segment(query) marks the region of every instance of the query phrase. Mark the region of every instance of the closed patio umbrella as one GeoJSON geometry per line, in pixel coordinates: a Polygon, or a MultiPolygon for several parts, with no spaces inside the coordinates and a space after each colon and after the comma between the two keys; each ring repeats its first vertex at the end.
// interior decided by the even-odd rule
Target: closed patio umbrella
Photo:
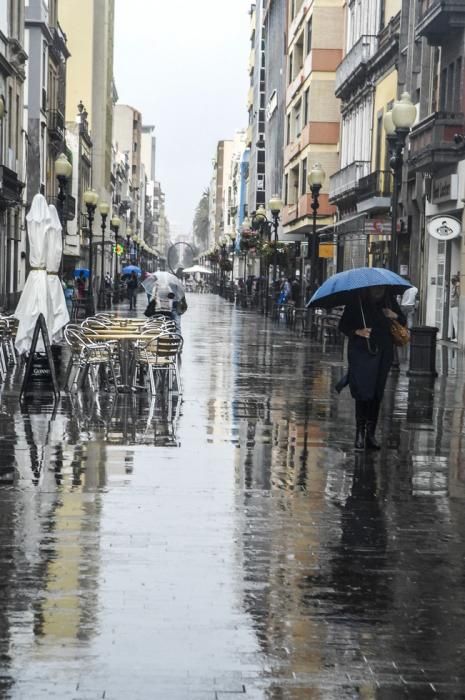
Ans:
{"type": "Polygon", "coordinates": [[[49,209],[51,221],[47,233],[47,254],[46,259],[47,275],[47,279],[49,291],[50,308],[49,315],[52,332],[51,342],[59,342],[62,338],[62,333],[63,329],[70,320],[63,288],[58,274],[60,267],[63,252],[62,231],[62,226],[56,209],[54,205],[50,205],[49,209]]]}
{"type": "Polygon", "coordinates": [[[23,354],[29,351],[36,323],[39,315],[43,314],[51,336],[51,326],[49,316],[50,305],[46,266],[47,262],[47,239],[46,232],[51,222],[49,209],[45,198],[38,193],[34,198],[29,212],[26,218],[28,226],[28,237],[30,250],[29,259],[31,268],[14,315],[19,322],[15,345],[19,354],[23,354]]]}

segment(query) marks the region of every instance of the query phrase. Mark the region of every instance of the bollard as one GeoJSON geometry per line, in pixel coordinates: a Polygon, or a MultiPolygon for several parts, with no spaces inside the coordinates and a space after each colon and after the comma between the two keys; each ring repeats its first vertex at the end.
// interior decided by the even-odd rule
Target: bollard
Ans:
{"type": "Polygon", "coordinates": [[[439,329],[435,327],[424,326],[422,327],[414,327],[410,329],[411,336],[410,349],[409,368],[407,372],[407,376],[416,377],[418,376],[423,377],[437,377],[436,364],[436,337],[439,329]]]}

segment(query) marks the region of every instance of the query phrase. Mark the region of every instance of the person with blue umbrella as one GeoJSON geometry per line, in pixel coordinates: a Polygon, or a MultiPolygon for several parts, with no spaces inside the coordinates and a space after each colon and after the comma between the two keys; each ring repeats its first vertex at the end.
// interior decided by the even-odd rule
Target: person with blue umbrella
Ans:
{"type": "Polygon", "coordinates": [[[340,331],[349,338],[348,349],[348,374],[339,385],[339,389],[348,384],[355,403],[356,423],[355,450],[379,450],[380,446],[375,436],[379,413],[387,379],[394,358],[394,340],[398,344],[408,337],[408,333],[404,334],[401,329],[406,326],[406,320],[395,298],[411,286],[407,281],[389,270],[381,268],[358,268],[339,273],[327,280],[315,293],[307,305],[312,307],[319,306],[326,308],[345,306],[339,326],[340,331]]]}

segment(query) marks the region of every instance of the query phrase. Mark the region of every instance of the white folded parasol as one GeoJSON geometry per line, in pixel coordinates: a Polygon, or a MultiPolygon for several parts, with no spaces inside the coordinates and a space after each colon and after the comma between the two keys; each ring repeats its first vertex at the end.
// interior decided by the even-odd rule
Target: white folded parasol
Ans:
{"type": "Polygon", "coordinates": [[[29,259],[31,268],[14,315],[19,321],[18,330],[15,343],[16,348],[19,354],[23,354],[29,351],[36,323],[40,314],[44,315],[47,327],[51,336],[51,325],[49,315],[50,308],[46,266],[47,260],[47,239],[46,232],[50,224],[50,212],[45,198],[38,193],[34,198],[29,212],[26,218],[28,226],[28,237],[30,250],[29,259]]]}
{"type": "Polygon", "coordinates": [[[50,223],[47,233],[47,248],[46,261],[50,308],[49,309],[49,317],[52,331],[51,334],[51,342],[59,342],[62,338],[62,333],[63,329],[70,320],[63,289],[60,278],[58,274],[60,267],[63,249],[62,236],[62,226],[56,209],[54,205],[50,205],[49,209],[50,215],[50,223]]]}

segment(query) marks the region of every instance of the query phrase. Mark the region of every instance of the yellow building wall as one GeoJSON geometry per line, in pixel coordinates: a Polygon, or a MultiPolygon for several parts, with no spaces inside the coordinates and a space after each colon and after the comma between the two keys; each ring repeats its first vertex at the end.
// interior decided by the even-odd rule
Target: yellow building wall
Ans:
{"type": "Polygon", "coordinates": [[[71,56],[67,61],[66,114],[66,121],[75,121],[77,113],[77,106],[81,99],[89,113],[88,119],[90,128],[92,128],[93,43],[94,13],[94,0],[59,0],[59,22],[67,37],[68,46],[71,56]]]}
{"type": "MultiPolygon", "coordinates": [[[[372,152],[371,156],[372,168],[374,170],[376,162],[376,147],[378,135],[378,116],[381,110],[383,111],[383,117],[387,110],[387,106],[397,98],[397,94],[398,76],[397,71],[394,69],[379,81],[375,87],[375,91],[373,115],[373,125],[372,152]]],[[[386,149],[386,141],[383,123],[380,124],[383,131],[381,141],[381,164],[385,163],[386,149]]]]}
{"type": "Polygon", "coordinates": [[[384,21],[385,25],[395,16],[400,12],[401,8],[401,0],[385,0],[385,4],[384,21]]]}

